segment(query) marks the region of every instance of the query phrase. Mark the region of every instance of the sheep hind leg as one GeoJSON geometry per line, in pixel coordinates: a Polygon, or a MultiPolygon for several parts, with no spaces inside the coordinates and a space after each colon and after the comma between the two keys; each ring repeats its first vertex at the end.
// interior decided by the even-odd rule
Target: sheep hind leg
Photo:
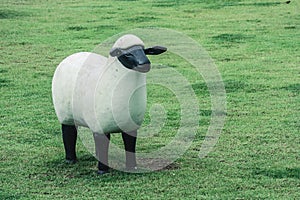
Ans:
{"type": "Polygon", "coordinates": [[[126,162],[126,170],[131,171],[135,170],[137,169],[136,156],[135,152],[136,150],[136,143],[137,131],[133,131],[131,132],[127,132],[129,133],[122,132],[122,136],[125,148],[126,162]]]}
{"type": "Polygon", "coordinates": [[[66,158],[66,162],[70,164],[73,164],[77,162],[76,153],[76,146],[77,134],[77,130],[75,125],[66,125],[62,124],[62,134],[65,151],[66,158]]]}
{"type": "Polygon", "coordinates": [[[94,137],[96,153],[96,156],[98,160],[98,169],[97,173],[100,175],[104,174],[109,172],[108,159],[108,151],[110,139],[110,134],[100,134],[94,133],[94,137]]]}

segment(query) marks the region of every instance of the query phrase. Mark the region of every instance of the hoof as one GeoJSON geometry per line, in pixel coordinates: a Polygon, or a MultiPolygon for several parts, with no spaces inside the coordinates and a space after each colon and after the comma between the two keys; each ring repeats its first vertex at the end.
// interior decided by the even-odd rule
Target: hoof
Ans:
{"type": "Polygon", "coordinates": [[[109,171],[107,170],[98,170],[97,173],[99,175],[103,175],[109,173],[109,171]]]}
{"type": "Polygon", "coordinates": [[[126,167],[126,172],[134,172],[138,171],[138,167],[136,166],[132,167],[126,167]]]}
{"type": "Polygon", "coordinates": [[[67,159],[65,161],[66,164],[74,164],[78,161],[75,159],[76,160],[71,160],[67,159]]]}

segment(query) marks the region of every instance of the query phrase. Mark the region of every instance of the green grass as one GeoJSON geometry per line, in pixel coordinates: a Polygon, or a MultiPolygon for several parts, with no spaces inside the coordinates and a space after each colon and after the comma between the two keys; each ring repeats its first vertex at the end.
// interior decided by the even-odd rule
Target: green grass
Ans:
{"type": "MultiPolygon", "coordinates": [[[[144,1],[98,1],[94,0],[77,1],[2,0],[0,4],[0,54],[0,120],[0,199],[85,199],[90,198],[107,199],[299,199],[300,177],[300,104],[300,60],[299,1],[293,1],[289,4],[282,2],[269,0],[259,1],[250,0],[176,1],[166,0],[144,1]],[[51,81],[55,68],[64,57],[79,51],[92,51],[95,46],[114,34],[135,28],[160,27],[173,29],[185,33],[204,47],[214,60],[222,76],[227,91],[227,115],[224,130],[213,152],[203,159],[198,158],[198,152],[207,130],[211,114],[209,93],[203,79],[196,75],[191,67],[186,67],[183,61],[175,62],[171,65],[189,80],[198,98],[201,112],[200,125],[195,139],[189,150],[168,169],[146,174],[131,174],[115,171],[105,176],[98,176],[94,173],[96,169],[96,161],[79,141],[78,146],[79,163],[70,166],[63,163],[64,154],[59,124],[54,112],[51,96],[51,81]]],[[[165,104],[169,109],[167,122],[162,133],[148,140],[142,139],[137,143],[140,151],[152,151],[169,140],[178,125],[178,111],[175,106],[179,103],[174,100],[165,104]]],[[[149,105],[162,99],[173,98],[171,93],[154,87],[149,87],[149,105]]],[[[166,56],[167,62],[172,63],[171,57],[166,56]]],[[[118,141],[118,135],[113,135],[114,139],[118,141]]],[[[148,115],[145,123],[149,122],[148,115]]]]}

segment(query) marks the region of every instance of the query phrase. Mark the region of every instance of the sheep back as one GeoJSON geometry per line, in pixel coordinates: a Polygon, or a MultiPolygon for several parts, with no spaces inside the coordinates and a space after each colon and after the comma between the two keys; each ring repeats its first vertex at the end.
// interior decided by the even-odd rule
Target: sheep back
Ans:
{"type": "Polygon", "coordinates": [[[54,75],[52,87],[53,89],[53,99],[55,110],[59,120],[63,124],[76,125],[88,127],[94,132],[99,133],[110,133],[124,131],[130,131],[138,129],[144,119],[144,115],[146,108],[146,78],[144,74],[127,69],[118,62],[117,59],[107,58],[97,54],[82,52],[70,56],[61,62],[54,75]]]}

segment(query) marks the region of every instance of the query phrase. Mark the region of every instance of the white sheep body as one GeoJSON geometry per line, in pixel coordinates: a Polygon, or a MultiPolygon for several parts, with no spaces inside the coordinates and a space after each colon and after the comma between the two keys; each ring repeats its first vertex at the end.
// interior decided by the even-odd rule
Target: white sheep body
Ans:
{"type": "MultiPolygon", "coordinates": [[[[53,77],[52,90],[53,101],[56,113],[61,124],[84,126],[89,128],[95,133],[110,133],[123,131],[126,132],[138,129],[143,120],[146,108],[146,74],[142,73],[125,68],[116,57],[105,57],[98,54],[86,52],[80,52],[72,55],[64,59],[58,66],[53,77]]],[[[119,47],[126,48],[135,45],[144,45],[142,41],[133,35],[127,35],[122,37],[115,43],[114,47],[119,47]]]]}

